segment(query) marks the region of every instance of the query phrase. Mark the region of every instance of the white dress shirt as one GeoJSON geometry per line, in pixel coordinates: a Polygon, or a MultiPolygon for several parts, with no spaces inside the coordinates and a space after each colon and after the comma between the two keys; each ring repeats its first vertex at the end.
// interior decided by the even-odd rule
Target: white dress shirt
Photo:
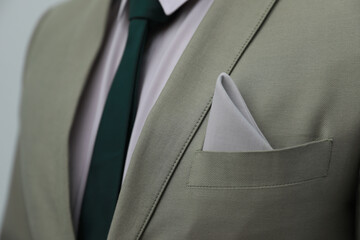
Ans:
{"type": "MultiPolygon", "coordinates": [[[[128,33],[128,25],[129,27],[127,0],[122,0],[120,6],[118,15],[113,25],[108,39],[97,66],[94,73],[88,82],[78,108],[75,119],[70,138],[70,175],[71,207],[73,218],[74,228],[77,229],[81,206],[96,136],[103,109],[111,84],[124,50],[128,33]]],[[[197,28],[203,18],[212,4],[213,0],[190,0],[189,3],[185,4],[188,0],[159,0],[164,11],[169,16],[182,6],[181,10],[170,23],[158,29],[150,36],[147,44],[142,62],[139,80],[140,99],[127,153],[124,172],[124,178],[128,168],[130,160],[139,136],[148,114],[156,101],[180,57],[197,28]]]]}

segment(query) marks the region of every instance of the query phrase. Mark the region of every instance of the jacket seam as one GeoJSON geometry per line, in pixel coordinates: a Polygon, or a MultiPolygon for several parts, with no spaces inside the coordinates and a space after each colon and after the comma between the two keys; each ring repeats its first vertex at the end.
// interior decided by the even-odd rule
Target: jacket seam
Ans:
{"type": "MultiPolygon", "coordinates": [[[[207,103],[199,118],[196,122],[189,135],[182,147],[174,162],[171,167],[156,196],[138,232],[136,236],[136,240],[139,240],[157,204],[165,188],[177,165],[183,154],[188,146],[189,141],[190,142],[202,121],[207,114],[210,107],[212,103],[212,96],[207,103]]],[[[251,32],[250,32],[249,36],[241,47],[234,59],[227,70],[226,69],[226,73],[230,75],[231,72],[238,61],[244,50],[254,36],[260,26],[263,22],[265,18],[274,4],[278,0],[272,0],[268,5],[251,32]]]]}

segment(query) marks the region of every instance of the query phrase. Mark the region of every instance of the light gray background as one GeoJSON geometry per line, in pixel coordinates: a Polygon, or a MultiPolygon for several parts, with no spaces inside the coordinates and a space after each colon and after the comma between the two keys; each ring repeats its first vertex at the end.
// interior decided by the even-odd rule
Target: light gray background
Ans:
{"type": "Polygon", "coordinates": [[[0,0],[0,232],[1,229],[7,196],[13,158],[18,131],[18,120],[19,106],[21,91],[21,82],[22,72],[27,46],[30,40],[31,34],[35,27],[37,22],[43,13],[50,7],[62,1],[63,0],[0,0]]]}

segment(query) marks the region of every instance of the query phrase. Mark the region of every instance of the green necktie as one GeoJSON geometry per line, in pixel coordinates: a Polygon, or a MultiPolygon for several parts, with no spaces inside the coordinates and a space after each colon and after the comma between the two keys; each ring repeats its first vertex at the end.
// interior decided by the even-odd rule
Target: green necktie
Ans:
{"type": "Polygon", "coordinates": [[[137,80],[139,73],[141,58],[150,24],[165,22],[168,18],[165,14],[158,0],[130,0],[129,5],[129,32],[125,49],[109,92],[105,105],[97,134],[86,185],[79,222],[78,235],[78,240],[105,240],[107,237],[120,190],[128,144],[136,114],[137,102],[137,80]]]}

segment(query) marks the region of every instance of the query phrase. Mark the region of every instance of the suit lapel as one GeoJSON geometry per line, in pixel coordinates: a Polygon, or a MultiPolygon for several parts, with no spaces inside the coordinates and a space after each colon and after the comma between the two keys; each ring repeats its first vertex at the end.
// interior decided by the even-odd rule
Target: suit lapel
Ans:
{"type": "MultiPolygon", "coordinates": [[[[49,12],[44,20],[35,32],[28,56],[30,60],[24,74],[24,87],[22,103],[23,107],[21,132],[20,153],[24,179],[24,190],[30,225],[34,239],[74,239],[70,207],[68,159],[68,142],[70,130],[83,87],[102,44],[107,27],[107,21],[111,21],[112,11],[108,11],[111,4],[110,0],[102,1],[71,1],[49,12]]],[[[111,5],[111,9],[116,9],[116,5],[111,5]]]]}
{"type": "Polygon", "coordinates": [[[246,48],[259,29],[277,0],[235,0],[219,1],[215,0],[183,54],[146,121],[134,152],[119,198],[109,235],[109,239],[114,240],[119,238],[126,239],[139,239],[147,225],[173,173],[197,130],[210,108],[212,96],[217,76],[222,72],[230,73],[243,54],[246,48]]]}

